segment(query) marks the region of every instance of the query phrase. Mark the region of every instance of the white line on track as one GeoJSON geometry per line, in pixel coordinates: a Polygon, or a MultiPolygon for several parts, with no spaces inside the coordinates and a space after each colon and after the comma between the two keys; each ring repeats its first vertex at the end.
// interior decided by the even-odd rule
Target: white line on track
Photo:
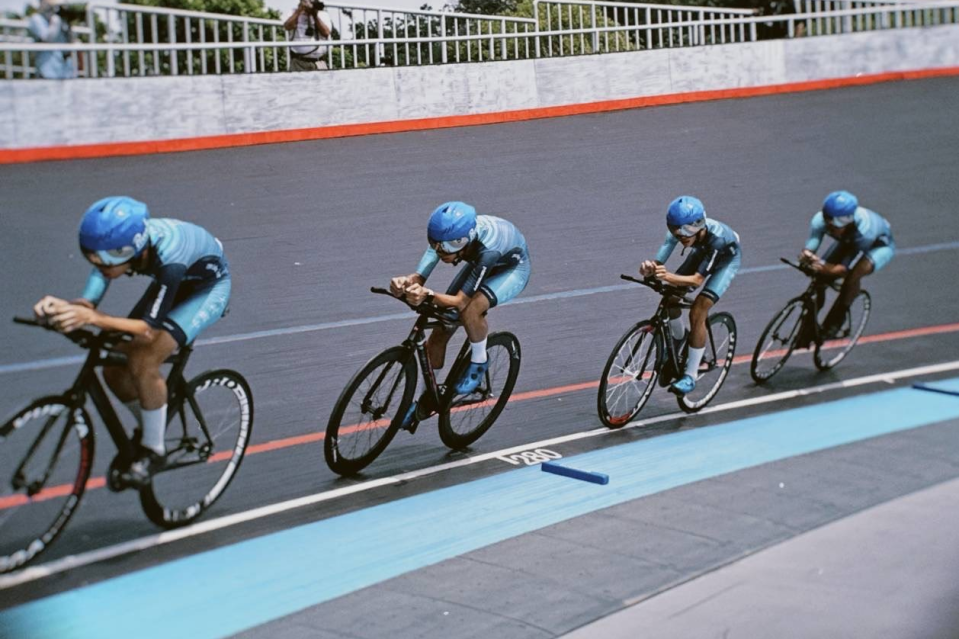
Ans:
{"type": "MultiPolygon", "coordinates": [[[[389,477],[372,480],[351,486],[306,496],[203,522],[178,530],[164,532],[100,549],[66,557],[49,563],[27,568],[20,572],[0,577],[0,590],[9,588],[81,567],[134,552],[144,550],[299,508],[374,489],[494,459],[515,453],[614,433],[626,429],[643,427],[688,417],[686,413],[671,413],[652,418],[632,422],[620,429],[611,430],[604,427],[512,447],[389,477]]],[[[892,383],[900,379],[959,370],[959,360],[893,371],[808,388],[782,392],[728,403],[704,409],[698,414],[710,414],[770,403],[842,389],[847,389],[880,382],[892,383]]]]}
{"type": "MultiPolygon", "coordinates": [[[[415,314],[411,312],[401,313],[266,330],[202,339],[197,341],[197,346],[221,345],[266,338],[286,336],[340,328],[346,328],[404,319],[411,319],[415,314]]],[[[609,286],[581,289],[522,297],[509,302],[503,306],[527,304],[573,298],[611,292],[616,292],[635,288],[636,284],[618,284],[609,286]]],[[[84,361],[85,356],[71,356],[34,361],[0,365],[0,375],[5,374],[28,372],[79,364],[84,361]]],[[[899,255],[923,254],[945,250],[959,250],[959,241],[942,243],[918,246],[897,250],[899,255]]],[[[786,264],[778,263],[770,265],[743,268],[739,271],[739,275],[782,270],[789,268],[786,264]]]]}

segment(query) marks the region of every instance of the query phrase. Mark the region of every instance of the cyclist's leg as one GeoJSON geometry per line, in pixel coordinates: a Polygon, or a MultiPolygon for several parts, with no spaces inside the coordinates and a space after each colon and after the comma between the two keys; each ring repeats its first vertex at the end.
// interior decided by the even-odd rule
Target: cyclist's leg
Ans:
{"type": "Polygon", "coordinates": [[[702,291],[695,300],[690,310],[690,332],[686,363],[685,375],[673,384],[673,389],[677,392],[687,393],[694,389],[700,365],[706,349],[707,335],[706,323],[711,309],[726,291],[738,272],[741,265],[741,253],[736,253],[709,276],[702,291]]]}
{"type": "MultiPolygon", "coordinates": [[[[142,418],[138,391],[128,364],[127,366],[111,366],[103,368],[103,376],[108,386],[115,396],[127,406],[136,419],[138,427],[142,418]]],[[[139,319],[145,315],[150,305],[155,301],[160,285],[154,281],[148,288],[129,314],[128,318],[139,319]]],[[[116,350],[127,354],[132,347],[131,342],[117,345],[116,350]]]]}
{"type": "MultiPolygon", "coordinates": [[[[427,354],[432,367],[436,370],[442,369],[445,365],[445,361],[447,346],[450,339],[456,331],[456,326],[449,327],[444,325],[433,329],[426,343],[427,354]]],[[[445,294],[453,296],[460,292],[472,269],[471,264],[465,264],[456,275],[448,287],[445,294]]]]}
{"type": "Polygon", "coordinates": [[[513,299],[523,291],[528,283],[530,272],[530,264],[528,259],[514,266],[492,273],[481,285],[464,310],[462,320],[469,339],[471,348],[470,365],[457,386],[457,393],[471,393],[478,385],[488,365],[487,348],[488,324],[486,316],[489,309],[513,299]]]}
{"type": "Polygon", "coordinates": [[[160,370],[162,363],[177,349],[193,342],[201,332],[221,318],[226,311],[231,293],[231,278],[227,276],[195,286],[182,287],[172,308],[162,323],[162,329],[155,332],[155,338],[136,353],[131,353],[131,370],[136,382],[143,411],[143,445],[158,454],[164,454],[164,436],[167,420],[167,407],[168,391],[165,377],[160,370]]]}
{"type": "Polygon", "coordinates": [[[847,273],[841,287],[839,295],[830,310],[823,324],[823,332],[827,338],[833,335],[841,328],[844,321],[846,312],[861,290],[861,282],[863,278],[883,268],[892,258],[895,253],[895,244],[891,239],[887,242],[878,243],[863,254],[847,273]]]}
{"type": "MultiPolygon", "coordinates": [[[[670,318],[670,331],[678,350],[687,334],[682,318],[682,309],[674,305],[676,300],[673,298],[666,298],[667,311],[670,318]]],[[[690,253],[679,267],[675,271],[677,275],[686,276],[690,275],[696,272],[701,261],[701,255],[699,250],[694,249],[690,253]]]]}

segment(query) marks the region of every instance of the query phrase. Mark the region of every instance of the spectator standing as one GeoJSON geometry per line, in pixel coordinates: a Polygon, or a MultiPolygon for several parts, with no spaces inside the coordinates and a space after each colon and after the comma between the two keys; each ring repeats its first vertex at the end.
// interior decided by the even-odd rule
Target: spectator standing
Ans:
{"type": "Polygon", "coordinates": [[[329,41],[332,31],[332,21],[330,16],[321,0],[300,0],[299,4],[283,25],[293,41],[308,43],[303,45],[290,47],[291,63],[291,71],[307,71],[324,70],[329,68],[328,61],[329,47],[313,43],[319,41],[329,41]]]}
{"type": "MultiPolygon", "coordinates": [[[[41,0],[39,11],[30,16],[28,22],[28,31],[34,40],[41,43],[69,43],[72,39],[69,23],[61,16],[59,11],[60,7],[59,0],[41,0]]],[[[36,57],[36,68],[40,77],[48,79],[62,79],[75,78],[77,74],[73,60],[62,51],[40,51],[36,57]]]]}

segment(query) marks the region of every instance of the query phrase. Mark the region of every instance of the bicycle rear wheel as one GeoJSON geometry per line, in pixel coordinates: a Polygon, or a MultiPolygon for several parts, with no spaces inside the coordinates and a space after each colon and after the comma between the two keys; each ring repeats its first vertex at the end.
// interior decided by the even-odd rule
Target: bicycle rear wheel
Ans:
{"type": "Polygon", "coordinates": [[[696,388],[692,392],[677,398],[679,406],[684,412],[695,413],[705,407],[718,393],[734,360],[736,340],[736,327],[734,319],[729,313],[722,312],[710,316],[708,320],[706,349],[699,370],[696,388]]]}
{"type": "MultiPolygon", "coordinates": [[[[521,359],[521,352],[518,340],[512,333],[502,332],[489,335],[487,341],[487,352],[489,360],[489,367],[483,380],[475,391],[467,395],[455,396],[447,409],[439,414],[439,435],[444,444],[452,449],[460,449],[469,446],[485,433],[497,419],[508,401],[517,380],[521,359]]],[[[459,359],[452,368],[447,380],[448,393],[453,393],[452,388],[464,373],[470,362],[469,351],[465,351],[465,356],[459,359]]]]}
{"type": "Polygon", "coordinates": [[[413,354],[408,348],[398,346],[386,350],[369,361],[350,381],[337,400],[329,420],[324,441],[325,460],[332,471],[344,476],[356,474],[383,452],[398,430],[402,420],[412,403],[416,385],[417,366],[413,354]]]}
{"type": "Polygon", "coordinates": [[[855,298],[847,311],[844,323],[838,335],[833,339],[825,343],[817,344],[814,353],[814,362],[817,368],[823,371],[831,369],[841,362],[853,349],[864,331],[871,311],[871,298],[867,291],[861,291],[855,298]]]}
{"type": "Polygon", "coordinates": [[[187,525],[196,519],[222,495],[239,469],[249,441],[253,423],[253,398],[248,383],[238,372],[227,370],[207,371],[188,382],[181,410],[168,423],[165,440],[166,453],[164,467],[140,493],[141,506],[148,518],[157,525],[169,529],[187,525]]]}
{"type": "Polygon", "coordinates": [[[45,397],[34,402],[0,426],[0,574],[20,568],[34,559],[49,546],[64,528],[80,503],[92,468],[94,452],[94,441],[89,414],[81,407],[71,408],[65,397],[45,397]]]}
{"type": "Polygon", "coordinates": [[[751,362],[750,373],[754,381],[758,384],[763,384],[780,371],[793,352],[804,318],[804,303],[800,297],[789,301],[783,309],[769,322],[756,345],[751,362]]]}
{"type": "Polygon", "coordinates": [[[659,374],[659,350],[662,346],[657,338],[654,325],[649,321],[644,321],[635,325],[620,338],[607,361],[600,379],[597,400],[598,413],[602,422],[609,428],[620,428],[633,419],[646,403],[655,387],[656,380],[659,374]]]}

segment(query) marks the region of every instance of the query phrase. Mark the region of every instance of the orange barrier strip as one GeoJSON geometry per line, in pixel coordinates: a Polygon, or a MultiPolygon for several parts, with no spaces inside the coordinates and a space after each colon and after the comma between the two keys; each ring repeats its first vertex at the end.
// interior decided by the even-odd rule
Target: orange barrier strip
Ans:
{"type": "Polygon", "coordinates": [[[201,150],[390,133],[493,124],[694,102],[740,98],[830,89],[887,82],[959,75],[959,67],[938,68],[886,73],[754,87],[701,91],[490,113],[368,123],[287,130],[210,136],[180,139],[0,150],[0,164],[8,164],[55,160],[81,159],[201,150]]]}

